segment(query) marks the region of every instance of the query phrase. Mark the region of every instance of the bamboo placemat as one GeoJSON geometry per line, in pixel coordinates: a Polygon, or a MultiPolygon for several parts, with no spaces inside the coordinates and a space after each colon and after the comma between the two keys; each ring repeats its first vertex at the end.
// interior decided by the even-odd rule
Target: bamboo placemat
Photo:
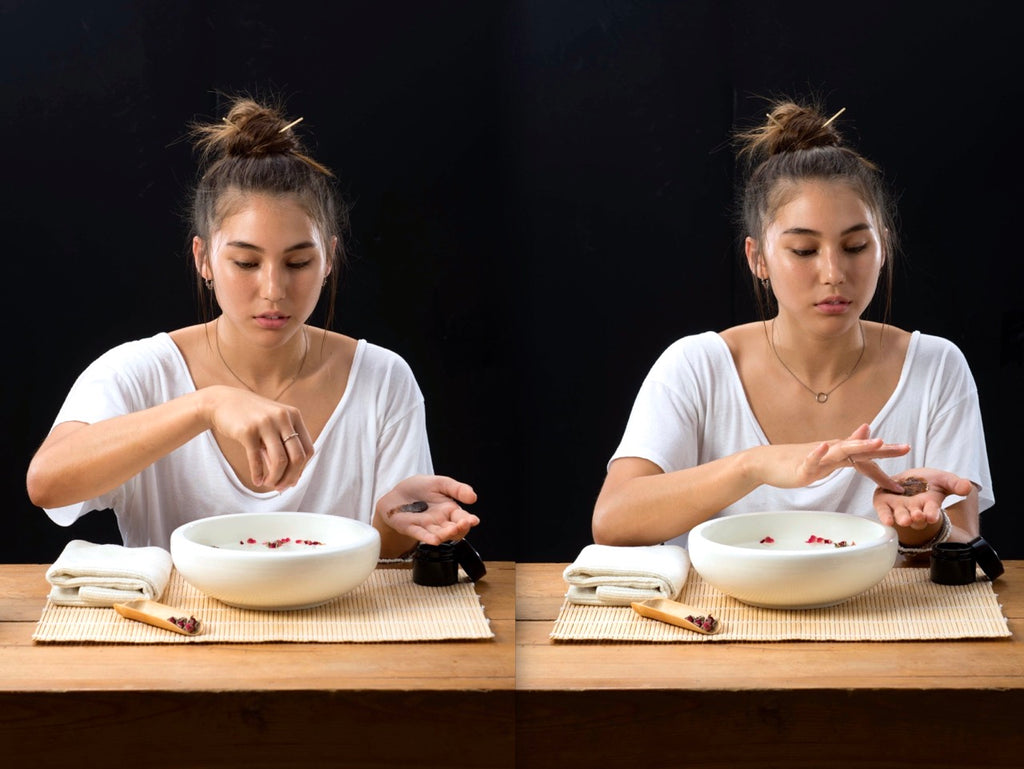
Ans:
{"type": "Polygon", "coordinates": [[[815,641],[896,641],[1007,637],[1011,634],[991,582],[981,576],[980,580],[965,586],[942,586],[930,582],[928,569],[894,568],[878,585],[840,605],[817,609],[791,610],[764,609],[746,605],[714,589],[692,569],[678,601],[706,610],[721,621],[722,630],[714,635],[704,635],[641,616],[630,607],[580,605],[564,602],[549,637],[564,641],[702,642],[810,640],[815,641]]]}
{"type": "Polygon", "coordinates": [[[261,611],[233,608],[199,592],[174,570],[160,602],[182,609],[202,621],[204,630],[196,636],[187,636],[121,617],[114,609],[59,606],[48,601],[32,637],[37,642],[159,643],[354,642],[394,642],[484,639],[495,637],[472,582],[461,572],[458,584],[444,587],[429,587],[413,584],[410,569],[375,569],[365,583],[349,593],[314,608],[286,611],[261,611]]]}

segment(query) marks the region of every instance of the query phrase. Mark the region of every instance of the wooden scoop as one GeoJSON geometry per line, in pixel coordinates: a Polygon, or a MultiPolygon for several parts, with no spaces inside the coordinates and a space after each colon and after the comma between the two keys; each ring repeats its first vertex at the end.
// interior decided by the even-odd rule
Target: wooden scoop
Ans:
{"type": "Polygon", "coordinates": [[[194,629],[190,630],[174,623],[170,618],[180,618],[183,622],[192,619],[190,613],[181,609],[147,599],[141,599],[123,603],[114,604],[113,608],[121,615],[129,619],[149,624],[160,628],[187,635],[195,635],[201,632],[202,623],[195,619],[194,629]]]}
{"type": "Polygon", "coordinates": [[[688,605],[664,598],[660,598],[631,603],[631,607],[640,615],[674,625],[703,634],[714,634],[720,632],[722,623],[707,612],[688,605]],[[713,626],[709,629],[692,621],[687,617],[700,618],[711,618],[714,622],[713,626]]]}

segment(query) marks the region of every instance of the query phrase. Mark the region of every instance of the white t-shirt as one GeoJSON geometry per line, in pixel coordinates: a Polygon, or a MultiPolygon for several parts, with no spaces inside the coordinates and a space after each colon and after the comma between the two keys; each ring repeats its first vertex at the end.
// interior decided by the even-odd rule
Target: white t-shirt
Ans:
{"type": "MultiPolygon", "coordinates": [[[[677,340],[658,358],[641,387],[621,441],[612,458],[637,457],[651,461],[667,473],[703,464],[748,448],[769,443],[749,405],[730,350],[723,339],[713,331],[677,340]]],[[[961,350],[943,338],[913,332],[898,383],[891,397],[870,424],[871,435],[893,443],[910,443],[911,451],[903,457],[877,460],[890,476],[914,467],[933,467],[971,479],[979,488],[979,510],[993,506],[994,499],[976,386],[961,350]]],[[[866,517],[876,517],[871,501],[876,484],[850,468],[842,468],[805,488],[785,489],[763,485],[721,511],[718,516],[750,512],[799,509],[846,512],[866,517]]],[[[685,546],[686,534],[670,541],[685,546]]]]}
{"type": "MultiPolygon", "coordinates": [[[[243,486],[209,431],[202,433],[102,497],[45,511],[54,522],[66,527],[91,510],[113,508],[125,546],[157,545],[168,549],[170,533],[182,523],[217,514],[269,511],[300,511],[334,514],[370,523],[376,500],[407,476],[433,472],[426,430],[423,398],[409,366],[399,355],[360,339],[346,389],[315,443],[313,456],[295,486],[282,492],[254,492],[243,486]]],[[[100,357],[79,376],[53,424],[76,421],[91,423],[152,407],[196,390],[184,359],[169,334],[161,333],[153,337],[121,344],[100,357]]]]}

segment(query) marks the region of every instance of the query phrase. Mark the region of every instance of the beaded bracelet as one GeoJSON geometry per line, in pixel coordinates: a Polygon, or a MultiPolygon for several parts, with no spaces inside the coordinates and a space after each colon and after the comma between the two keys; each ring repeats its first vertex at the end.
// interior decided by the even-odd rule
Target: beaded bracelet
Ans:
{"type": "Polygon", "coordinates": [[[951,531],[951,522],[945,508],[940,510],[942,518],[940,529],[931,539],[923,543],[916,545],[905,545],[901,542],[898,543],[898,552],[902,555],[917,555],[925,553],[929,553],[934,545],[944,542],[949,538],[951,531]]]}

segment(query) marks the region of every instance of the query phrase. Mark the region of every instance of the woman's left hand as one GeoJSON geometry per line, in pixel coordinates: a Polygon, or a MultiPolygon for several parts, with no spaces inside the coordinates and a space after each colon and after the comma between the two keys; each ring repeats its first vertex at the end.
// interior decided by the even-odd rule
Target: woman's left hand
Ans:
{"type": "Polygon", "coordinates": [[[401,535],[432,545],[438,545],[445,541],[462,539],[480,521],[477,516],[462,508],[461,504],[470,504],[478,500],[475,491],[468,485],[446,476],[430,475],[418,475],[403,480],[379,501],[377,507],[382,521],[401,535]],[[418,511],[424,505],[415,503],[425,503],[425,509],[418,511]]]}
{"type": "Polygon", "coordinates": [[[878,487],[874,492],[873,503],[881,523],[890,526],[896,526],[920,530],[940,521],[942,505],[948,495],[966,496],[974,486],[971,482],[952,473],[932,468],[917,468],[905,471],[894,477],[897,482],[903,482],[910,478],[919,478],[928,484],[926,490],[911,496],[900,495],[878,487]]]}

